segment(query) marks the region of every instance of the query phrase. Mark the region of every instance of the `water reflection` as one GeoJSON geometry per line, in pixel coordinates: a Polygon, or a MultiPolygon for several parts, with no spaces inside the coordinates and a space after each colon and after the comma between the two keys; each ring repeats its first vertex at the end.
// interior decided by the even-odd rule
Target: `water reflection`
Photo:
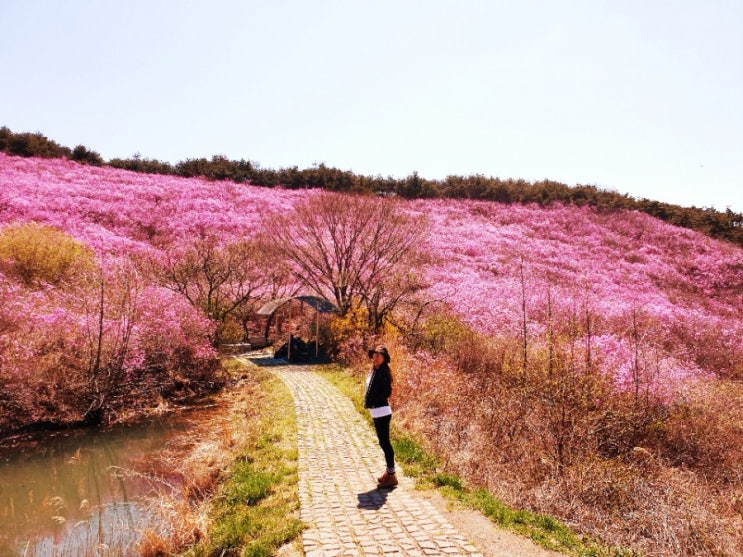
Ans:
{"type": "Polygon", "coordinates": [[[108,548],[116,547],[118,552],[136,542],[138,532],[153,519],[141,497],[165,488],[164,484],[153,480],[145,473],[149,456],[161,448],[168,439],[188,425],[186,417],[182,416],[168,421],[106,431],[91,430],[68,432],[12,450],[0,448],[0,557],[20,555],[80,555],[92,550],[91,555],[106,554],[108,548]]]}

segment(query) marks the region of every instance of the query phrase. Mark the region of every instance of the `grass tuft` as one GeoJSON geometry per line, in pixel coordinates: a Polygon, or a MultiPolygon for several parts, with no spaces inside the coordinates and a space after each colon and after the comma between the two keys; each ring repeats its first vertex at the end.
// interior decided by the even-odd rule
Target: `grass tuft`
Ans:
{"type": "Polygon", "coordinates": [[[410,437],[405,435],[395,434],[393,437],[392,442],[395,453],[396,460],[404,465],[406,475],[416,478],[430,477],[436,474],[438,466],[438,461],[427,453],[420,444],[410,437]]]}
{"type": "Polygon", "coordinates": [[[231,473],[231,481],[225,486],[223,495],[230,504],[235,504],[243,502],[249,505],[254,505],[269,495],[272,485],[277,479],[259,470],[251,463],[246,461],[242,461],[235,464],[231,473]]]}
{"type": "Polygon", "coordinates": [[[465,490],[462,479],[455,475],[444,473],[436,473],[431,477],[431,481],[435,486],[440,488],[445,487],[460,492],[465,490]]]}

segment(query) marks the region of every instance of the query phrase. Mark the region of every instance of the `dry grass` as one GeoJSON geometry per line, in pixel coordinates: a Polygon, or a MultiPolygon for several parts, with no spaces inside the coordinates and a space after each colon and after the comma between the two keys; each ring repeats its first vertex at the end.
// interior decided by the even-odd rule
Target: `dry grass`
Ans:
{"type": "MultiPolygon", "coordinates": [[[[567,368],[553,368],[552,378],[544,372],[544,359],[534,354],[526,371],[521,367],[513,346],[491,340],[489,347],[465,336],[450,354],[438,350],[434,359],[393,339],[384,339],[394,356],[396,422],[406,431],[424,440],[427,448],[438,457],[443,473],[457,475],[474,488],[481,487],[511,506],[554,517],[607,546],[630,548],[641,555],[668,556],[731,556],[743,554],[743,409],[743,387],[740,383],[715,381],[688,389],[683,397],[671,402],[643,401],[613,393],[599,377],[585,378],[567,368]]],[[[358,368],[363,371],[369,362],[361,360],[358,368]]]]}
{"type": "MultiPolygon", "coordinates": [[[[457,475],[442,471],[445,467],[430,451],[395,423],[392,432],[392,440],[397,461],[403,465],[407,476],[415,478],[417,487],[424,489],[438,488],[442,494],[472,509],[479,511],[499,525],[531,539],[539,545],[551,550],[576,555],[600,555],[604,557],[622,557],[630,554],[620,548],[601,547],[585,537],[577,535],[573,530],[551,517],[534,513],[505,504],[483,489],[472,489],[457,475]]],[[[363,390],[363,379],[357,373],[355,377],[345,372],[350,370],[328,365],[321,374],[337,387],[354,402],[357,409],[368,420],[370,415],[363,408],[362,394],[363,390]]]]}
{"type": "Polygon", "coordinates": [[[161,483],[160,496],[151,500],[151,507],[161,518],[158,528],[145,531],[137,550],[144,556],[171,555],[202,540],[207,536],[210,523],[208,501],[226,475],[230,465],[248,442],[258,414],[254,409],[251,415],[244,415],[248,397],[258,389],[258,384],[245,380],[235,388],[215,398],[215,409],[209,418],[194,423],[188,434],[180,436],[162,449],[157,460],[151,462],[149,473],[161,483]]]}
{"type": "MultiPolygon", "coordinates": [[[[262,505],[270,508],[285,524],[297,506],[295,467],[296,453],[293,442],[293,414],[287,406],[287,393],[281,393],[281,386],[263,371],[247,370],[233,362],[231,371],[242,377],[236,387],[215,397],[214,411],[208,419],[197,421],[189,433],[164,448],[157,462],[152,463],[150,472],[158,477],[162,487],[159,497],[153,499],[150,505],[160,518],[158,527],[145,531],[137,549],[138,554],[148,557],[176,554],[185,551],[191,555],[236,554],[240,550],[234,546],[217,550],[226,514],[239,507],[242,513],[245,501],[229,501],[229,490],[244,489],[244,485],[270,475],[270,488],[261,492],[251,505],[266,496],[268,501],[262,505]],[[273,432],[273,440],[282,440],[269,457],[265,453],[267,423],[272,423],[281,429],[273,432]],[[284,414],[283,420],[277,418],[276,413],[284,414]]],[[[282,528],[270,511],[262,511],[262,530],[280,532],[282,528]]],[[[238,527],[233,537],[243,544],[257,546],[265,542],[254,539],[238,527]]],[[[287,532],[285,526],[281,543],[296,536],[298,532],[294,524],[294,530],[287,532]]]]}

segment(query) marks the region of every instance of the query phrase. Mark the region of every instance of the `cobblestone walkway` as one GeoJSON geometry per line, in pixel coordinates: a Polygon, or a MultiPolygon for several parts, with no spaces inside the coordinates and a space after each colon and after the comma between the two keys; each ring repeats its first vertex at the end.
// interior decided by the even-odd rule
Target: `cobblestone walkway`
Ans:
{"type": "Polygon", "coordinates": [[[350,400],[324,379],[305,368],[268,361],[250,360],[260,365],[275,364],[271,369],[289,388],[294,398],[298,421],[300,518],[309,526],[302,536],[306,557],[356,556],[401,556],[458,555],[481,557],[480,553],[425,499],[414,490],[413,481],[402,474],[398,467],[399,486],[393,490],[376,490],[376,478],[384,469],[384,458],[372,429],[358,414],[350,400]]]}

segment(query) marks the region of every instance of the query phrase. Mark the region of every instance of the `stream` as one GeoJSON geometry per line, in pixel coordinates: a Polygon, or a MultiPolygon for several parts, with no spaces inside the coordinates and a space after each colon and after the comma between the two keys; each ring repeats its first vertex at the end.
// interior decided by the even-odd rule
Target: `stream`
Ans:
{"type": "Polygon", "coordinates": [[[0,448],[0,557],[45,555],[59,556],[131,554],[144,528],[157,528],[157,517],[146,497],[173,491],[167,482],[150,477],[145,473],[151,457],[172,439],[200,417],[202,410],[196,409],[135,426],[121,426],[106,430],[84,429],[50,433],[14,448],[0,448]]]}

